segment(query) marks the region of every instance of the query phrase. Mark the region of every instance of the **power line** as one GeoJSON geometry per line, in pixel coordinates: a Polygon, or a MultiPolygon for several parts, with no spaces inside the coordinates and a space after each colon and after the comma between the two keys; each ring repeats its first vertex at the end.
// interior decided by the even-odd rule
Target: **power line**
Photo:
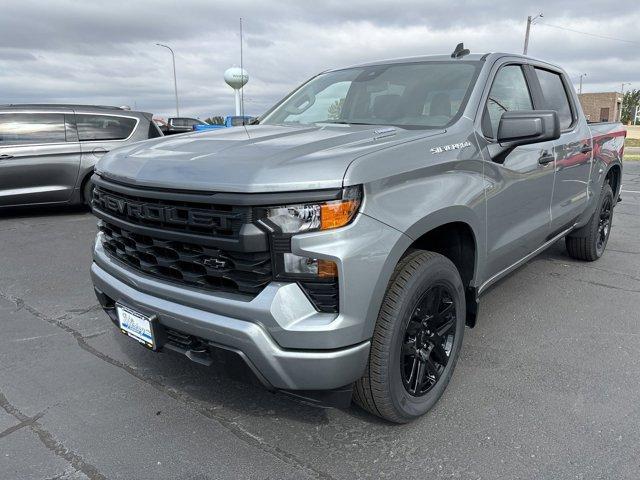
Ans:
{"type": "Polygon", "coordinates": [[[636,45],[640,45],[640,42],[623,39],[597,34],[586,32],[565,27],[546,23],[544,22],[537,21],[536,24],[567,31],[580,34],[598,38],[627,43],[636,45]]]}

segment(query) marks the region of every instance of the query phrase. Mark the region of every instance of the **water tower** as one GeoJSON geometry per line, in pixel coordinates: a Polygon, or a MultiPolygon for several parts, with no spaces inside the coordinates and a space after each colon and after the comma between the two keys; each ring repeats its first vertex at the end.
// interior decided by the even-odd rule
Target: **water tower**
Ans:
{"type": "Polygon", "coordinates": [[[224,72],[224,80],[230,87],[234,89],[235,93],[235,112],[236,116],[241,115],[240,94],[240,89],[248,82],[249,78],[247,71],[241,68],[237,67],[233,67],[228,69],[224,72]]]}

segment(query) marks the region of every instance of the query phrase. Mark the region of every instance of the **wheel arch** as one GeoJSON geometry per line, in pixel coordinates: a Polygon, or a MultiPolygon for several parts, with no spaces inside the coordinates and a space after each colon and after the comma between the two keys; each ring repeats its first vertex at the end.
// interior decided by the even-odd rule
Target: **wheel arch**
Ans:
{"type": "Polygon", "coordinates": [[[605,182],[608,182],[610,185],[614,194],[614,202],[617,202],[617,197],[620,193],[621,182],[622,176],[622,168],[620,164],[616,162],[611,164],[608,169],[605,176],[605,182]]]}
{"type": "Polygon", "coordinates": [[[441,254],[450,259],[458,269],[465,285],[467,313],[466,324],[471,327],[475,325],[478,311],[477,290],[476,286],[480,273],[480,267],[484,259],[484,242],[479,220],[474,211],[467,207],[457,206],[452,206],[433,213],[413,224],[393,249],[389,257],[384,273],[380,277],[374,298],[380,298],[375,307],[375,311],[368,312],[376,319],[384,295],[394,270],[402,258],[409,252],[416,249],[431,251],[441,254]]]}
{"type": "Polygon", "coordinates": [[[93,175],[94,171],[93,165],[90,169],[88,169],[84,172],[83,173],[81,177],[82,179],[80,183],[80,197],[82,202],[86,202],[86,199],[84,197],[84,189],[86,185],[90,180],[93,175]]]}

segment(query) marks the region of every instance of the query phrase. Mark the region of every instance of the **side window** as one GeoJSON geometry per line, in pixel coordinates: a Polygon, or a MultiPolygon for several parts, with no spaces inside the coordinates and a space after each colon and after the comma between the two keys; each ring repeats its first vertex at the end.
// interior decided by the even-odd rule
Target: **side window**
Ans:
{"type": "Polygon", "coordinates": [[[107,140],[120,140],[128,138],[131,134],[137,123],[136,119],[132,118],[102,115],[82,114],[75,114],[76,122],[79,139],[80,141],[107,140]]]}
{"type": "Polygon", "coordinates": [[[64,143],[66,140],[64,114],[11,114],[0,114],[0,146],[11,145],[53,143],[64,143]]]}
{"type": "Polygon", "coordinates": [[[560,75],[556,73],[541,69],[535,67],[535,71],[540,84],[547,109],[557,111],[560,121],[561,129],[565,130],[571,126],[573,122],[573,116],[570,104],[564,84],[560,75]]]}
{"type": "Polygon", "coordinates": [[[497,134],[499,123],[503,113],[507,111],[522,110],[533,110],[533,105],[522,67],[518,65],[508,65],[501,68],[498,72],[495,78],[488,97],[485,115],[489,116],[483,123],[483,133],[488,137],[495,138],[497,134]]]}

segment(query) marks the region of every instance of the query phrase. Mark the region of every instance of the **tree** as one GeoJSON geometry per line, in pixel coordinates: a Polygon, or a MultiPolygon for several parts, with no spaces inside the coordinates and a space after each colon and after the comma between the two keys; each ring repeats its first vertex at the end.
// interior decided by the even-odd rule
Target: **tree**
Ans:
{"type": "Polygon", "coordinates": [[[640,90],[634,89],[625,93],[623,98],[622,105],[621,109],[622,109],[621,121],[625,124],[633,121],[637,106],[640,105],[640,90]]]}
{"type": "Polygon", "coordinates": [[[345,98],[340,98],[342,99],[337,100],[330,105],[327,112],[328,114],[328,119],[335,120],[339,119],[341,114],[341,110],[342,110],[344,104],[345,98]]]}
{"type": "Polygon", "coordinates": [[[224,117],[220,116],[213,116],[205,119],[204,122],[211,125],[224,125],[225,122],[224,117]]]}

